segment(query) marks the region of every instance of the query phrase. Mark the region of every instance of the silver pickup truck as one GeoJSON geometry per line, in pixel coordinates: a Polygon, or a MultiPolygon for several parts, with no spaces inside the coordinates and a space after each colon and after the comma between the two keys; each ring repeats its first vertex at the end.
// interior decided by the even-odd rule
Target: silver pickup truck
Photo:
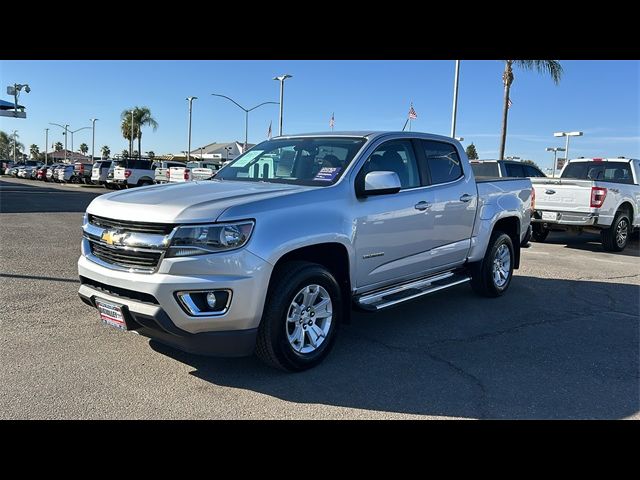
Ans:
{"type": "Polygon", "coordinates": [[[535,190],[535,211],[533,221],[533,240],[540,242],[545,240],[550,230],[586,231],[600,233],[604,249],[610,251],[623,251],[634,229],[640,228],[640,160],[622,158],[584,158],[571,160],[563,169],[559,178],[531,179],[535,190]]]}
{"type": "Polygon", "coordinates": [[[289,371],[305,370],[321,362],[334,344],[340,323],[348,321],[353,307],[372,312],[469,281],[476,291],[491,298],[505,293],[520,262],[520,245],[529,239],[532,189],[529,178],[476,182],[462,145],[449,137],[410,132],[333,132],[279,137],[260,143],[221,169],[213,180],[151,186],[99,196],[88,206],[83,225],[82,254],[78,262],[81,300],[98,310],[102,321],[125,330],[132,330],[179,349],[200,354],[239,356],[255,353],[268,364],[289,371]]]}

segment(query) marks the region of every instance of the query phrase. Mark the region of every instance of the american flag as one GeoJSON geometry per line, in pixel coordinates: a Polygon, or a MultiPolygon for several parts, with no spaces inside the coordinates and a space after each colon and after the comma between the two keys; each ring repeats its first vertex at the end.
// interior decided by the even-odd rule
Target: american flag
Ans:
{"type": "Polygon", "coordinates": [[[268,139],[270,139],[272,138],[272,121],[270,121],[270,124],[268,130],[268,135],[267,133],[268,139]]]}
{"type": "Polygon", "coordinates": [[[417,119],[417,114],[414,108],[412,103],[411,103],[409,112],[408,114],[408,118],[413,120],[416,119],[417,119]]]}
{"type": "Polygon", "coordinates": [[[510,98],[508,98],[508,100],[507,104],[508,108],[511,108],[512,104],[512,102],[510,98]]]}
{"type": "Polygon", "coordinates": [[[334,113],[332,113],[332,115],[330,119],[329,125],[332,130],[333,130],[335,124],[334,113]]]}

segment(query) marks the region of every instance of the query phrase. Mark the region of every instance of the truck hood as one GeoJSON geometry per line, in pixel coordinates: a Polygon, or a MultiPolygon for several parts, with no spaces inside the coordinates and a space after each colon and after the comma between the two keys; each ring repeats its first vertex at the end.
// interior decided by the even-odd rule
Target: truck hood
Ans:
{"type": "Polygon", "coordinates": [[[269,183],[210,180],[172,184],[156,185],[115,192],[95,198],[87,209],[87,213],[119,220],[158,223],[212,222],[216,220],[227,208],[258,200],[293,194],[311,188],[303,186],[269,183]]]}

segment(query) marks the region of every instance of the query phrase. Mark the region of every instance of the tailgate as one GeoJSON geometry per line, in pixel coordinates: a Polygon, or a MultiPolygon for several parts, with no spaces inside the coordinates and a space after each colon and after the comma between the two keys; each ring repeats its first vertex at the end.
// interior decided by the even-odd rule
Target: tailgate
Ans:
{"type": "Polygon", "coordinates": [[[532,182],[536,192],[535,209],[539,211],[550,210],[555,211],[578,212],[588,213],[592,211],[591,204],[591,189],[593,182],[589,180],[557,180],[553,181],[545,180],[534,180],[532,182]]]}
{"type": "Polygon", "coordinates": [[[169,168],[169,182],[184,182],[184,173],[185,167],[173,167],[169,168]]]}
{"type": "Polygon", "coordinates": [[[98,180],[100,176],[101,169],[99,168],[95,168],[95,166],[92,170],[91,175],[91,179],[94,180],[98,180]]]}
{"type": "Polygon", "coordinates": [[[126,171],[125,167],[115,167],[114,170],[114,174],[113,178],[116,180],[124,180],[126,179],[125,172],[126,171]]]}

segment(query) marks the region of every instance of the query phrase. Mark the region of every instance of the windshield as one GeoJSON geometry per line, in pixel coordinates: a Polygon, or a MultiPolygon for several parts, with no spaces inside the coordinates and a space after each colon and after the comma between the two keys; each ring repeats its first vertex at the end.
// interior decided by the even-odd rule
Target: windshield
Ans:
{"type": "Polygon", "coordinates": [[[215,179],[245,181],[256,181],[318,186],[325,186],[334,184],[339,178],[365,142],[365,138],[324,137],[300,138],[269,140],[257,145],[221,169],[215,179]]]}
{"type": "Polygon", "coordinates": [[[632,184],[633,180],[629,162],[570,162],[561,174],[561,178],[566,178],[586,180],[597,180],[608,181],[618,183],[625,183],[632,184]]]}

